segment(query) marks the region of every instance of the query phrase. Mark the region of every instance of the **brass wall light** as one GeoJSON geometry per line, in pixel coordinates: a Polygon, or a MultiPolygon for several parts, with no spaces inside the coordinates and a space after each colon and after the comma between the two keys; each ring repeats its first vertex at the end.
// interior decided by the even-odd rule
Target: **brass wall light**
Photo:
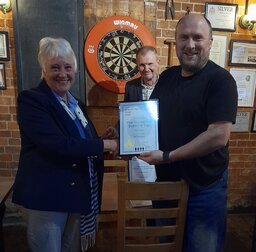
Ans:
{"type": "Polygon", "coordinates": [[[11,9],[11,0],[0,0],[0,9],[5,15],[7,11],[8,12],[11,11],[12,7],[11,9]]]}
{"type": "Polygon", "coordinates": [[[245,7],[245,14],[241,16],[239,20],[239,24],[241,28],[251,30],[253,31],[253,35],[256,35],[255,33],[256,15],[256,4],[250,4],[249,6],[249,0],[246,0],[245,7]]]}

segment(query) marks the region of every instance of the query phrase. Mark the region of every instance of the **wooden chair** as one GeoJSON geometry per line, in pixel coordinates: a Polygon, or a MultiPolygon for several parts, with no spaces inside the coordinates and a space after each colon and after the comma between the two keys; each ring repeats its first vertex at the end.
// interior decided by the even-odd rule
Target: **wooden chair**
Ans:
{"type": "Polygon", "coordinates": [[[103,181],[102,194],[101,209],[101,213],[99,217],[99,221],[102,222],[110,222],[117,221],[117,178],[118,174],[123,174],[123,176],[127,176],[128,172],[127,171],[128,162],[124,160],[104,160],[104,170],[103,181]]]}
{"type": "Polygon", "coordinates": [[[172,182],[129,182],[122,176],[118,176],[118,211],[117,234],[117,251],[124,252],[130,251],[135,252],[140,252],[144,251],[151,252],[168,252],[172,251],[178,252],[182,252],[183,237],[186,213],[188,193],[188,186],[184,181],[172,182]],[[177,206],[170,208],[153,208],[148,206],[135,208],[130,205],[130,200],[173,200],[177,202],[177,206]],[[147,219],[160,219],[162,218],[173,219],[175,224],[167,226],[151,226],[147,225],[147,219]],[[159,241],[159,237],[166,237],[170,238],[168,242],[164,243],[159,241]]]}

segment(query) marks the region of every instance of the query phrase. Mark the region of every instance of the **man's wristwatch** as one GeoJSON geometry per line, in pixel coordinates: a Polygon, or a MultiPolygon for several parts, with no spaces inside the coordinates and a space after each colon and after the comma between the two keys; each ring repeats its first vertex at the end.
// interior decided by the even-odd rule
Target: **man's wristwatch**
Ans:
{"type": "Polygon", "coordinates": [[[170,151],[164,151],[162,157],[163,164],[164,163],[170,163],[171,161],[169,157],[169,155],[170,151]]]}

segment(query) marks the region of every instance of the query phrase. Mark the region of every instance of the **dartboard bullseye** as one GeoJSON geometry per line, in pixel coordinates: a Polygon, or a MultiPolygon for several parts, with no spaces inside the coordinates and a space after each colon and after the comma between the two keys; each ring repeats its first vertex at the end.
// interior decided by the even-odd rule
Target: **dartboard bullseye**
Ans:
{"type": "Polygon", "coordinates": [[[139,77],[138,70],[136,64],[136,55],[137,49],[144,45],[155,45],[153,37],[144,25],[140,22],[129,17],[123,16],[113,16],[105,19],[95,25],[89,33],[86,39],[84,49],[84,55],[86,67],[90,75],[95,82],[108,90],[118,93],[124,93],[125,83],[129,80],[139,77]]]}

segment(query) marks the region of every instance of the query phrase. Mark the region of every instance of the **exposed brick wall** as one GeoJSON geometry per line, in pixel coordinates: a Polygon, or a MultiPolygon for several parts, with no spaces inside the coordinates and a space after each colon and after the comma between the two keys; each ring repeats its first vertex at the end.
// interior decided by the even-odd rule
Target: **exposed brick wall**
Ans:
{"type": "Polygon", "coordinates": [[[246,207],[255,206],[256,190],[256,184],[255,180],[256,174],[256,133],[232,133],[230,141],[230,154],[229,177],[229,205],[233,207],[246,207]]]}
{"type": "MultiPolygon", "coordinates": [[[[159,53],[161,62],[161,72],[167,66],[169,45],[164,43],[166,39],[174,39],[174,33],[177,20],[184,15],[188,6],[191,11],[200,13],[204,11],[204,1],[194,0],[175,0],[176,15],[175,20],[165,20],[164,16],[165,0],[152,1],[132,0],[85,0],[84,10],[85,22],[85,36],[93,25],[100,20],[111,15],[128,15],[143,22],[156,38],[157,49],[159,53]],[[150,3],[150,5],[145,5],[145,3],[150,3]]],[[[20,142],[18,128],[16,122],[16,101],[17,93],[14,52],[13,30],[12,23],[12,12],[5,15],[0,14],[0,30],[9,31],[9,39],[11,60],[6,62],[7,90],[0,90],[0,176],[14,176],[16,171],[19,154],[20,142]]],[[[247,133],[232,133],[230,141],[229,196],[229,207],[245,207],[255,205],[256,191],[256,184],[255,180],[256,170],[256,133],[245,132],[247,133]]],[[[105,90],[96,84],[87,75],[86,84],[86,92],[89,116],[93,121],[99,133],[102,134],[105,128],[110,125],[115,125],[118,117],[118,101],[123,100],[123,95],[115,94],[105,90]]],[[[250,32],[240,29],[238,26],[236,33],[224,33],[230,38],[237,38],[252,39],[250,32]]],[[[244,6],[244,1],[240,0],[232,1],[213,1],[217,2],[236,3],[244,6]]],[[[177,58],[174,55],[173,64],[178,64],[177,58]]],[[[238,15],[243,14],[243,8],[239,8],[238,15]]],[[[253,107],[248,110],[252,111],[253,107]]]]}
{"type": "Polygon", "coordinates": [[[0,61],[5,64],[6,76],[6,90],[0,90],[0,176],[14,176],[16,171],[18,162],[20,146],[20,139],[18,127],[16,121],[16,99],[17,95],[16,76],[15,62],[14,41],[13,28],[12,15],[12,11],[4,15],[1,11],[0,16],[0,31],[7,31],[9,38],[10,61],[0,61]]]}

